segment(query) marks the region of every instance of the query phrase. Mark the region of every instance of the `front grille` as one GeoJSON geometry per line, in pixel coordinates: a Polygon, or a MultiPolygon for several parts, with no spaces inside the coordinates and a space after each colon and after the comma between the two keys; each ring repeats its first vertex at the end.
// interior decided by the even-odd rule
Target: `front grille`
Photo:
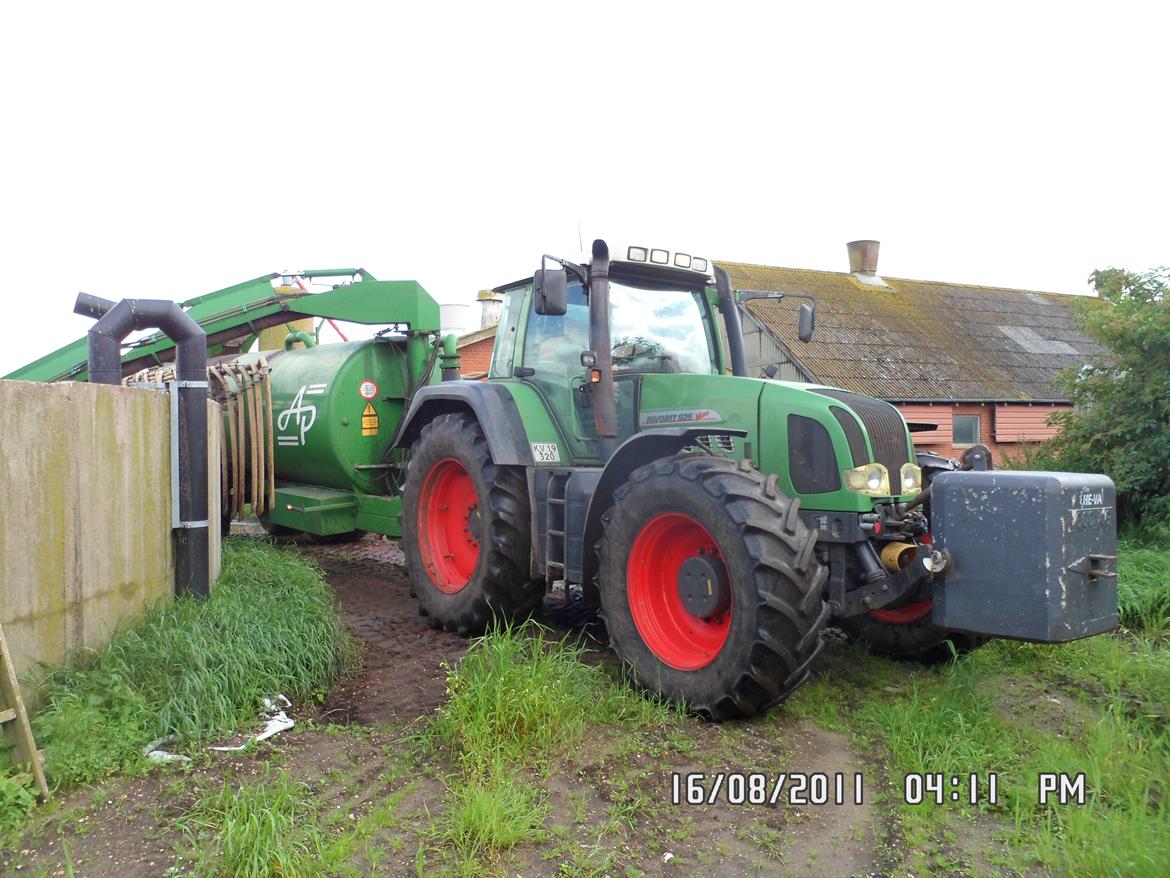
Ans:
{"type": "Polygon", "coordinates": [[[799,494],[812,494],[836,491],[841,487],[840,472],[830,436],[825,426],[815,420],[790,413],[788,417],[789,474],[794,488],[799,494]]]}
{"type": "Polygon", "coordinates": [[[856,467],[870,462],[869,452],[861,429],[855,417],[845,409],[838,406],[831,406],[830,410],[844,431],[852,459],[852,465],[856,467]]]}
{"type": "Polygon", "coordinates": [[[836,400],[850,407],[862,421],[868,433],[877,462],[884,465],[893,479],[897,479],[902,466],[910,461],[908,444],[906,438],[904,422],[899,412],[893,405],[858,394],[841,390],[818,390],[814,392],[836,400]]]}

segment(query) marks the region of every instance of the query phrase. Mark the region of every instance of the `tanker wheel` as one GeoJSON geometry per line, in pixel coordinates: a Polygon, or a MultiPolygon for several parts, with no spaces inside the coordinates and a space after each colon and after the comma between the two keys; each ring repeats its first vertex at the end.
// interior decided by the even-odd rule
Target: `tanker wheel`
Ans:
{"type": "Polygon", "coordinates": [[[665,458],[636,470],[614,494],[614,505],[604,516],[599,583],[602,610],[612,647],[640,686],[715,720],[753,715],[783,700],[809,677],[809,667],[822,646],[820,632],[830,612],[822,597],[828,571],[814,559],[815,536],[796,514],[800,502],[784,497],[774,479],[733,461],[706,455],[686,454],[665,458]]]}
{"type": "Polygon", "coordinates": [[[510,619],[528,615],[537,607],[545,590],[543,582],[529,577],[531,528],[526,478],[523,468],[498,466],[492,461],[484,434],[476,420],[467,414],[442,414],[425,425],[413,446],[403,494],[403,546],[411,578],[411,593],[418,599],[420,614],[429,617],[430,624],[466,635],[482,632],[493,618],[510,619]]]}
{"type": "Polygon", "coordinates": [[[929,664],[944,662],[956,655],[966,654],[988,642],[992,638],[948,629],[932,624],[931,615],[933,600],[929,597],[894,608],[871,611],[865,614],[834,621],[855,641],[865,644],[871,652],[893,658],[910,659],[929,664]]]}

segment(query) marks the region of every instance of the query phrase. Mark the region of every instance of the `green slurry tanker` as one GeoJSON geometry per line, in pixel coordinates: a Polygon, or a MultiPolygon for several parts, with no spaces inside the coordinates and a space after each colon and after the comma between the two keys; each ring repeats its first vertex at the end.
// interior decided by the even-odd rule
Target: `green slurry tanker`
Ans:
{"type": "MultiPolygon", "coordinates": [[[[642,686],[714,719],[751,715],[781,701],[807,678],[829,621],[885,654],[928,657],[974,648],[992,636],[1057,643],[1111,630],[1117,625],[1114,487],[1104,475],[995,471],[979,445],[957,461],[915,451],[902,415],[888,403],[836,388],[748,377],[739,308],[760,292],[733,291],[728,274],[702,258],[634,246],[613,253],[598,240],[581,263],[547,256],[532,277],[497,288],[505,297],[487,380],[460,381],[454,339],[440,336],[437,304],[417,283],[380,281],[350,269],[265,277],[181,305],[209,334],[213,393],[225,404],[230,449],[225,459],[225,510],[251,502],[267,528],[305,532],[328,542],[374,531],[402,541],[419,610],[431,623],[466,635],[482,631],[492,619],[523,616],[545,602],[574,600],[601,612],[613,649],[642,686]],[[303,333],[290,333],[284,350],[245,354],[258,332],[307,316],[387,326],[375,339],[316,345],[303,333]],[[305,279],[341,276],[333,290],[310,295],[305,279]]],[[[75,345],[10,376],[46,380],[85,377],[75,345]]],[[[122,356],[125,374],[168,360],[167,341],[147,337],[122,356]]],[[[800,306],[798,337],[807,342],[814,330],[815,304],[800,306]]]]}

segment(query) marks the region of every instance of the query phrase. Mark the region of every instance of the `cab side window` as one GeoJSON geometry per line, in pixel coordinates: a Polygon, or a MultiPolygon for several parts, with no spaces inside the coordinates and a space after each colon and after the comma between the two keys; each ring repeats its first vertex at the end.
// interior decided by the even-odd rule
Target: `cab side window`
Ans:
{"type": "Polygon", "coordinates": [[[530,309],[524,345],[523,365],[535,369],[539,375],[542,370],[556,369],[563,373],[580,371],[580,353],[589,349],[589,310],[582,283],[569,283],[566,315],[559,316],[537,315],[534,303],[530,309]]]}

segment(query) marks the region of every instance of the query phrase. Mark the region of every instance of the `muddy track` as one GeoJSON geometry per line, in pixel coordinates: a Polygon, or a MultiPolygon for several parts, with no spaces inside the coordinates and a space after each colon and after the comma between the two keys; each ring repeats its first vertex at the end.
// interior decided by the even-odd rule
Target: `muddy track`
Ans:
{"type": "Polygon", "coordinates": [[[432,713],[442,703],[447,675],[442,665],[456,661],[466,652],[468,641],[452,633],[432,629],[418,613],[417,603],[409,594],[409,582],[402,555],[396,544],[371,540],[345,546],[299,545],[300,550],[322,567],[339,601],[343,622],[363,647],[361,670],[342,681],[329,693],[320,718],[322,722],[370,724],[407,723],[432,713]]]}

